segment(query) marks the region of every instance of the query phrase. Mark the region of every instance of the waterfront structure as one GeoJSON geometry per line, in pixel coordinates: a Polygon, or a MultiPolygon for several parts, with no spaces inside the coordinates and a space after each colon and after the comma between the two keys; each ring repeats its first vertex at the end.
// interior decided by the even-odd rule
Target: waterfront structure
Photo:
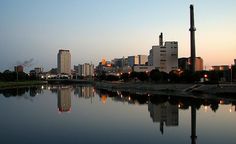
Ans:
{"type": "Polygon", "coordinates": [[[190,5],[190,30],[189,28],[190,34],[190,41],[191,49],[190,64],[190,70],[193,72],[197,71],[195,69],[195,59],[196,55],[195,48],[195,33],[196,29],[194,23],[194,6],[192,5],[190,5]]]}
{"type": "MultiPolygon", "coordinates": [[[[180,58],[179,57],[178,62],[179,69],[184,70],[190,70],[190,64],[191,58],[187,58],[183,57],[184,58],[180,58]]],[[[203,59],[200,57],[195,57],[195,71],[202,71],[203,69],[203,59]]]]}
{"type": "Polygon", "coordinates": [[[94,76],[94,65],[93,64],[85,63],[83,64],[79,64],[78,66],[74,66],[74,69],[77,76],[89,77],[90,75],[90,77],[94,76]]]}
{"type": "Polygon", "coordinates": [[[71,55],[69,50],[66,50],[60,49],[57,56],[57,66],[58,74],[64,74],[71,75],[71,55]]]}
{"type": "Polygon", "coordinates": [[[152,46],[152,48],[149,52],[148,61],[148,65],[160,70],[161,71],[168,73],[173,70],[179,69],[178,68],[178,42],[176,41],[168,41],[163,44],[163,34],[161,33],[159,37],[159,45],[155,46],[152,46]]]}
{"type": "Polygon", "coordinates": [[[23,71],[24,67],[22,65],[18,65],[14,67],[14,71],[17,72],[23,72],[24,70],[23,71]]]}

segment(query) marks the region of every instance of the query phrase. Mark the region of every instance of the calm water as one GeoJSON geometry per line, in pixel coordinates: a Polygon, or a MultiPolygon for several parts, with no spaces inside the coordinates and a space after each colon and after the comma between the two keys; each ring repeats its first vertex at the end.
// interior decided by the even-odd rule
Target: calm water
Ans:
{"type": "Polygon", "coordinates": [[[73,85],[74,86],[40,86],[32,88],[22,88],[0,91],[0,144],[33,144],[50,144],[54,143],[58,144],[75,143],[118,143],[116,144],[141,143],[145,144],[154,143],[158,143],[163,144],[167,143],[184,144],[198,143],[199,144],[236,144],[236,113],[235,109],[236,99],[205,99],[187,98],[153,95],[133,95],[126,93],[118,92],[111,92],[95,90],[94,87],[73,85]]]}

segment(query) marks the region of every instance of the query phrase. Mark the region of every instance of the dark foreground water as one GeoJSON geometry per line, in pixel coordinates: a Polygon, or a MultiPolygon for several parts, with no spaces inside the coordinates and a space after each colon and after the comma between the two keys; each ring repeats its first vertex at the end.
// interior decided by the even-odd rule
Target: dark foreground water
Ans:
{"type": "Polygon", "coordinates": [[[135,95],[117,91],[117,92],[100,91],[88,86],[70,85],[72,86],[41,86],[30,88],[22,88],[7,90],[0,90],[0,144],[42,144],[97,143],[112,143],[123,144],[140,143],[145,144],[154,143],[167,144],[165,143],[182,144],[189,144],[193,143],[204,144],[236,144],[236,115],[235,108],[236,100],[231,98],[202,99],[152,95],[135,95]]]}

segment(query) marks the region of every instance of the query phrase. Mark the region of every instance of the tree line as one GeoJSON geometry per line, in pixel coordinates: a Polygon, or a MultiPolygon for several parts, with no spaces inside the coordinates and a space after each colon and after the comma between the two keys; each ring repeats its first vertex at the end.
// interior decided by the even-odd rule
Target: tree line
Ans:
{"type": "Polygon", "coordinates": [[[192,83],[197,82],[214,83],[218,83],[218,82],[223,80],[228,81],[230,81],[230,75],[229,71],[196,71],[198,72],[185,71],[175,70],[168,73],[159,71],[158,69],[155,69],[149,72],[137,72],[125,73],[121,73],[116,75],[112,75],[105,73],[107,72],[101,72],[103,73],[97,75],[96,78],[97,80],[116,81],[122,81],[126,82],[131,81],[144,81],[164,83],[192,83]]]}

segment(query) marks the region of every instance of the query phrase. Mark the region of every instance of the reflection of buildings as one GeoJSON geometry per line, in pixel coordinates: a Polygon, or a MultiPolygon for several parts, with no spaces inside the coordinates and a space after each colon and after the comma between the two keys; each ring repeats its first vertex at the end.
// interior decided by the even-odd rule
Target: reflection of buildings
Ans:
{"type": "Polygon", "coordinates": [[[61,112],[67,112],[71,110],[71,89],[66,87],[67,88],[63,87],[61,88],[59,88],[58,91],[58,110],[61,112]]]}
{"type": "Polygon", "coordinates": [[[179,118],[178,106],[176,105],[172,105],[168,102],[166,102],[161,104],[155,105],[157,104],[151,104],[153,103],[149,102],[148,107],[148,109],[150,113],[151,119],[152,117],[153,122],[160,122],[160,130],[163,134],[164,130],[164,122],[166,126],[178,126],[178,116],[179,118]]]}
{"type": "Polygon", "coordinates": [[[76,87],[74,91],[74,94],[77,95],[78,95],[78,97],[88,98],[93,97],[94,97],[94,88],[92,87],[76,87]]]}

